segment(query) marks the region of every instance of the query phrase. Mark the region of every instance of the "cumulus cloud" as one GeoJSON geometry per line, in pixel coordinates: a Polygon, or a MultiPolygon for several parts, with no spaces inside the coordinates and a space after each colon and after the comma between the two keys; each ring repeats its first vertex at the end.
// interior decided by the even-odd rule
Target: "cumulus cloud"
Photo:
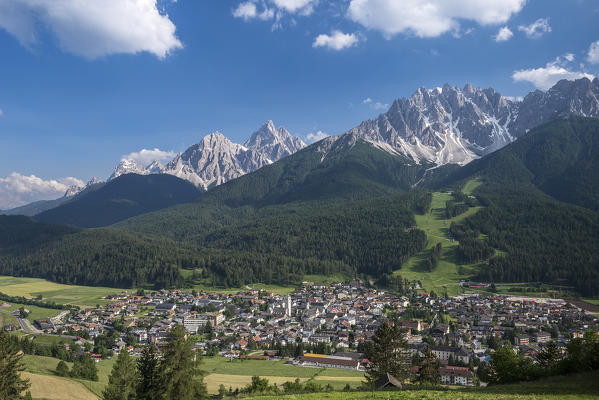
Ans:
{"type": "Polygon", "coordinates": [[[73,185],[78,186],[85,186],[83,181],[73,177],[45,180],[34,175],[27,176],[14,172],[5,178],[0,177],[0,209],[8,209],[24,205],[35,201],[56,199],[63,196],[68,188],[73,185]]]}
{"type": "Polygon", "coordinates": [[[263,11],[259,12],[256,4],[254,1],[245,1],[247,2],[240,3],[237,8],[233,10],[233,16],[237,18],[242,18],[246,21],[252,19],[257,18],[261,20],[268,20],[273,18],[275,13],[273,8],[268,8],[263,2],[262,5],[262,10],[263,11]]]}
{"type": "Polygon", "coordinates": [[[382,110],[386,110],[389,108],[389,104],[378,102],[380,101],[374,101],[372,98],[368,97],[362,101],[362,104],[366,104],[370,106],[372,109],[381,111],[382,110]]]}
{"type": "Polygon", "coordinates": [[[372,105],[372,107],[373,109],[381,111],[387,110],[390,107],[389,104],[378,102],[377,102],[372,105]]]}
{"type": "Polygon", "coordinates": [[[12,34],[26,47],[31,47],[38,42],[38,28],[42,26],[53,33],[64,51],[92,59],[118,53],[134,54],[142,52],[148,52],[162,59],[173,51],[183,47],[175,33],[176,27],[166,14],[161,13],[157,7],[157,0],[114,0],[92,1],[70,0],[1,0],[0,5],[0,27],[12,34]]]}
{"type": "Polygon", "coordinates": [[[597,42],[592,43],[589,49],[587,59],[589,63],[595,64],[599,64],[599,41],[595,41],[597,42]]]}
{"type": "Polygon", "coordinates": [[[497,35],[494,36],[494,40],[497,42],[502,42],[507,41],[512,38],[513,34],[513,33],[507,26],[503,26],[498,32],[497,35]]]}
{"type": "Polygon", "coordinates": [[[323,139],[329,136],[331,136],[330,135],[322,131],[318,131],[315,133],[309,133],[305,138],[307,143],[314,143],[323,139]]]}
{"type": "Polygon", "coordinates": [[[519,70],[515,71],[511,77],[517,82],[527,82],[531,83],[537,88],[543,90],[547,90],[560,80],[565,79],[573,80],[587,77],[585,78],[594,79],[593,75],[580,71],[573,71],[569,64],[574,61],[574,57],[570,52],[562,57],[557,57],[555,60],[548,63],[543,67],[519,70]]]}
{"type": "Polygon", "coordinates": [[[460,20],[473,21],[482,25],[493,25],[505,23],[514,14],[520,12],[527,0],[385,0],[351,0],[348,12],[349,18],[367,28],[380,31],[388,38],[401,33],[412,34],[419,37],[436,37],[451,31],[457,32],[460,27],[460,20]]]}
{"type": "MultiPolygon", "coordinates": [[[[303,16],[311,15],[318,0],[247,0],[240,3],[233,11],[233,16],[237,18],[241,18],[247,21],[253,19],[267,20],[276,19],[273,25],[273,30],[282,28],[282,20],[285,14],[295,14],[303,16]]],[[[293,19],[291,23],[296,23],[293,19]]]]}
{"type": "Polygon", "coordinates": [[[314,7],[318,0],[273,0],[274,4],[279,8],[284,10],[290,13],[299,13],[302,15],[310,15],[313,11],[314,7]]]}
{"type": "Polygon", "coordinates": [[[147,166],[154,161],[161,161],[159,162],[169,161],[177,154],[172,151],[164,151],[157,148],[152,149],[154,150],[147,149],[143,149],[138,152],[133,152],[129,154],[123,156],[121,160],[125,160],[127,159],[136,161],[139,164],[143,166],[147,166]]]}
{"type": "Polygon", "coordinates": [[[518,27],[519,30],[525,33],[528,38],[533,39],[537,39],[541,37],[546,33],[549,33],[553,30],[549,24],[549,18],[541,18],[529,25],[522,25],[518,27]]]}
{"type": "Polygon", "coordinates": [[[318,35],[313,43],[313,48],[322,47],[326,47],[330,49],[339,51],[353,46],[358,43],[359,39],[355,34],[347,34],[337,30],[336,30],[331,33],[331,35],[323,34],[318,35]]]}
{"type": "Polygon", "coordinates": [[[503,96],[508,100],[509,100],[513,102],[520,102],[524,100],[523,96],[503,96]]]}

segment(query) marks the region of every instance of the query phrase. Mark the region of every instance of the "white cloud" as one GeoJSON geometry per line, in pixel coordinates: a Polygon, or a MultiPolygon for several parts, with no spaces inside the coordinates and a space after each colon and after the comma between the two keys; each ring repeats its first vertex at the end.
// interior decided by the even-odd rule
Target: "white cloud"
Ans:
{"type": "Polygon", "coordinates": [[[590,46],[587,59],[589,63],[595,64],[599,64],[599,41],[593,42],[590,46]]]}
{"type": "Polygon", "coordinates": [[[377,102],[372,105],[372,107],[373,109],[378,110],[386,110],[390,107],[389,104],[382,103],[378,102],[377,102]]]}
{"type": "Polygon", "coordinates": [[[494,40],[497,42],[502,42],[507,41],[513,37],[513,32],[506,26],[505,26],[501,28],[500,29],[495,37],[494,35],[494,40]]]}
{"type": "Polygon", "coordinates": [[[267,7],[263,2],[262,5],[263,10],[259,13],[255,1],[245,1],[247,2],[240,3],[237,8],[233,12],[233,16],[237,18],[242,18],[247,21],[248,20],[255,18],[262,20],[268,20],[273,18],[275,14],[274,9],[267,7]]]}
{"type": "Polygon", "coordinates": [[[309,143],[314,143],[323,139],[329,136],[331,136],[330,135],[322,131],[318,131],[315,133],[309,133],[306,137],[306,142],[309,143]]]}
{"type": "Polygon", "coordinates": [[[15,36],[25,47],[31,47],[38,42],[38,28],[42,26],[52,32],[56,37],[61,48],[65,51],[91,59],[118,53],[136,54],[142,52],[149,52],[162,59],[173,51],[183,47],[175,33],[176,27],[166,14],[162,14],[157,7],[157,0],[109,0],[97,1],[75,0],[1,0],[0,5],[0,26],[15,36]]]}
{"type": "Polygon", "coordinates": [[[339,51],[353,46],[358,43],[359,39],[355,34],[347,34],[337,30],[332,31],[331,35],[323,34],[318,35],[313,43],[313,48],[322,47],[326,47],[330,49],[339,51]]]}
{"type": "Polygon", "coordinates": [[[154,161],[159,161],[161,162],[168,161],[174,157],[176,153],[172,151],[164,151],[157,148],[151,150],[147,149],[143,149],[138,152],[133,152],[122,157],[122,161],[123,160],[127,159],[134,160],[139,164],[143,166],[147,166],[154,161]]]}
{"type": "Polygon", "coordinates": [[[44,180],[34,175],[27,176],[14,172],[5,178],[0,177],[0,209],[5,209],[12,208],[27,204],[35,201],[56,199],[63,196],[70,185],[85,186],[84,182],[79,179],[71,177],[56,179],[44,180]]]}
{"type": "Polygon", "coordinates": [[[514,102],[520,102],[524,100],[523,96],[503,96],[508,100],[514,102]]]}
{"type": "Polygon", "coordinates": [[[574,57],[570,52],[562,57],[557,57],[554,61],[547,63],[545,67],[534,68],[530,69],[518,70],[513,73],[512,78],[518,82],[530,82],[537,88],[543,90],[547,90],[560,80],[565,79],[572,80],[586,77],[592,80],[594,76],[581,71],[573,71],[568,64],[574,60],[574,57]]]}
{"type": "Polygon", "coordinates": [[[246,20],[257,17],[257,10],[256,6],[253,2],[249,1],[248,2],[240,3],[238,7],[233,11],[233,16],[237,18],[242,18],[246,20]]]}
{"type": "Polygon", "coordinates": [[[363,104],[365,104],[369,105],[371,109],[378,110],[386,110],[389,108],[389,104],[382,103],[377,101],[376,102],[369,97],[362,101],[363,104]]]}
{"type": "Polygon", "coordinates": [[[310,15],[313,11],[314,7],[318,0],[273,0],[273,3],[280,9],[282,9],[290,13],[295,13],[297,12],[302,15],[310,15]]]}
{"type": "Polygon", "coordinates": [[[387,37],[402,33],[412,34],[419,37],[436,37],[451,31],[457,32],[460,27],[460,20],[470,20],[482,25],[492,25],[505,23],[514,14],[519,13],[527,0],[351,0],[348,12],[349,18],[367,28],[380,31],[387,37]]]}
{"type": "Polygon", "coordinates": [[[4,113],[2,109],[0,109],[0,117],[3,117],[4,115],[4,113]]]}
{"type": "Polygon", "coordinates": [[[533,39],[537,39],[541,37],[546,33],[549,33],[553,30],[549,24],[549,18],[541,18],[529,25],[522,25],[518,27],[519,30],[524,32],[528,38],[533,39]]]}

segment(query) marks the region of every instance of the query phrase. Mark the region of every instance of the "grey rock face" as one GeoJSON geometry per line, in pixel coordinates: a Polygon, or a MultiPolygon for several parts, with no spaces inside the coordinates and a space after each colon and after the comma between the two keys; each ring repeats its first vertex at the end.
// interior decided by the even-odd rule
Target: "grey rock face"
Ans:
{"type": "Polygon", "coordinates": [[[164,166],[160,162],[156,161],[145,167],[132,160],[126,159],[121,161],[109,179],[113,179],[126,173],[147,174],[163,173],[170,174],[189,181],[195,185],[207,189],[219,185],[270,164],[292,154],[306,146],[299,138],[293,136],[283,127],[277,129],[272,121],[267,121],[259,130],[252,134],[250,138],[243,146],[232,142],[218,131],[205,137],[197,144],[191,146],[184,152],[179,154],[164,166]]]}
{"type": "Polygon", "coordinates": [[[409,98],[396,100],[388,111],[374,120],[366,121],[344,134],[353,138],[344,140],[351,142],[361,139],[392,153],[402,154],[418,162],[427,162],[439,165],[453,163],[462,165],[503,147],[542,123],[554,117],[573,114],[587,116],[599,117],[599,78],[592,81],[585,78],[575,81],[562,80],[547,92],[533,91],[521,102],[512,102],[492,89],[481,89],[468,85],[461,89],[447,85],[431,90],[420,88],[409,98]]]}
{"type": "Polygon", "coordinates": [[[273,162],[293,154],[306,146],[304,142],[300,139],[291,135],[283,126],[277,130],[274,125],[273,121],[267,121],[259,130],[252,134],[250,138],[244,145],[246,148],[254,150],[264,155],[273,162]]]}

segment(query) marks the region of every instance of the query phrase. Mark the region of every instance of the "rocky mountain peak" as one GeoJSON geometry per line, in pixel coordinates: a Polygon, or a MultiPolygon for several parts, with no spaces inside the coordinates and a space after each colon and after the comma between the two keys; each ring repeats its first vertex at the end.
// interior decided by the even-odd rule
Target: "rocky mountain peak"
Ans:
{"type": "Polygon", "coordinates": [[[277,129],[273,121],[269,120],[262,125],[257,131],[252,134],[248,140],[243,144],[246,148],[254,150],[264,155],[273,162],[290,155],[300,150],[306,146],[304,142],[300,139],[291,135],[283,126],[277,129]]]}
{"type": "Polygon", "coordinates": [[[344,143],[351,144],[361,139],[394,154],[401,154],[419,163],[424,162],[439,165],[453,163],[462,165],[501,148],[540,124],[556,116],[577,115],[599,117],[599,79],[591,80],[585,78],[574,81],[560,81],[547,92],[533,91],[520,102],[513,102],[491,88],[481,89],[467,83],[463,89],[446,84],[441,88],[430,89],[418,88],[411,97],[395,100],[389,110],[374,120],[365,121],[342,136],[344,143]]]}

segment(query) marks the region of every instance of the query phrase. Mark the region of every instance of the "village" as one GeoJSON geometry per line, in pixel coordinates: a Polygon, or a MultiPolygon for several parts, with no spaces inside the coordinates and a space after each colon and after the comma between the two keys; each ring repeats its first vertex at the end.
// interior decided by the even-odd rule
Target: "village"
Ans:
{"type": "MultiPolygon", "coordinates": [[[[368,286],[357,280],[352,282],[321,285],[307,282],[291,293],[283,295],[263,290],[250,289],[233,294],[188,292],[178,290],[114,294],[107,297],[108,305],[61,313],[58,317],[35,320],[35,333],[73,338],[80,351],[86,351],[97,360],[111,357],[125,350],[138,357],[145,345],[154,344],[160,348],[167,340],[171,329],[177,324],[182,324],[195,343],[195,350],[204,356],[219,356],[231,359],[284,360],[291,364],[308,368],[332,368],[365,371],[368,363],[366,352],[376,329],[385,321],[400,324],[407,340],[412,358],[412,374],[418,374],[420,362],[428,349],[438,360],[442,384],[469,386],[484,384],[484,371],[493,351],[506,344],[524,356],[535,360],[540,350],[553,340],[564,353],[566,344],[571,338],[581,337],[588,329],[599,333],[599,318],[566,300],[471,293],[445,298],[429,293],[415,293],[409,296],[400,296],[368,286]]],[[[8,326],[12,330],[20,327],[8,326]]]]}

